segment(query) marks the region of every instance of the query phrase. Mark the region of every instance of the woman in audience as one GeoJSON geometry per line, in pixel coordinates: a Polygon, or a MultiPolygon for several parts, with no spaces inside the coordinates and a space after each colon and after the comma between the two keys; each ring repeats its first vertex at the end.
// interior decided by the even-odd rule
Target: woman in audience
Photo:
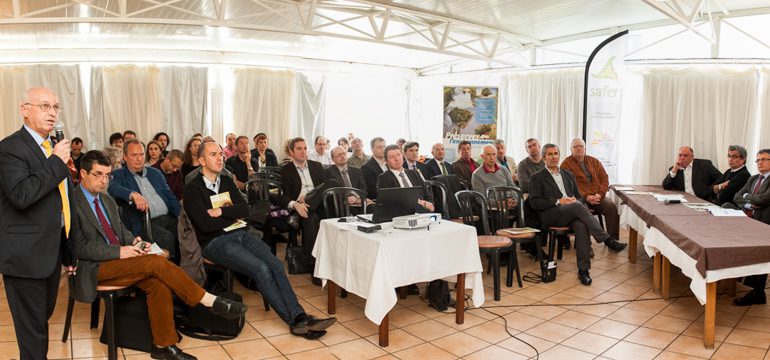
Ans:
{"type": "Polygon", "coordinates": [[[263,168],[266,166],[278,166],[277,159],[275,155],[272,151],[268,151],[268,142],[266,134],[260,134],[256,136],[256,151],[252,152],[252,157],[257,159],[258,165],[259,168],[263,168]]]}
{"type": "Polygon", "coordinates": [[[145,153],[146,153],[146,159],[145,166],[152,166],[161,161],[162,159],[162,150],[159,143],[153,140],[148,142],[145,153]]]}
{"type": "Polygon", "coordinates": [[[161,159],[164,159],[170,149],[168,149],[168,145],[170,144],[170,139],[168,135],[164,132],[159,132],[154,135],[153,140],[158,142],[162,152],[161,159]]]}
{"type": "Polygon", "coordinates": [[[116,170],[122,167],[123,161],[123,153],[122,149],[120,149],[113,147],[105,147],[102,152],[104,153],[107,158],[109,158],[112,164],[112,171],[116,170]]]}
{"type": "Polygon", "coordinates": [[[283,150],[285,155],[281,162],[281,166],[285,165],[293,161],[289,151],[289,144],[290,140],[287,140],[284,145],[283,150]]]}
{"type": "Polygon", "coordinates": [[[198,150],[201,143],[201,139],[196,137],[192,137],[187,143],[185,147],[184,156],[184,161],[181,170],[184,178],[191,172],[199,166],[198,159],[197,155],[192,155],[198,153],[198,150]]]}

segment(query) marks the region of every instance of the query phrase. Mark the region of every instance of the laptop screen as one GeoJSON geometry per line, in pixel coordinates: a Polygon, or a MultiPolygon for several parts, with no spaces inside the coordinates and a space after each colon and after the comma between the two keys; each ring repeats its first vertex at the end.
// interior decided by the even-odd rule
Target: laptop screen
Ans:
{"type": "Polygon", "coordinates": [[[398,187],[394,188],[386,188],[378,189],[377,197],[377,201],[374,207],[372,222],[377,223],[389,222],[395,217],[414,214],[417,206],[417,202],[422,193],[422,187],[411,187],[405,188],[398,187]]]}

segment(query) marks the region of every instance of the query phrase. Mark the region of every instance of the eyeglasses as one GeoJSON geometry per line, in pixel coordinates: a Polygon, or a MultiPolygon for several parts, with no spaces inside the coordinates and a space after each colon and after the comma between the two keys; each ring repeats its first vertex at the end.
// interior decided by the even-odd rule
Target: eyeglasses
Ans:
{"type": "Polygon", "coordinates": [[[41,111],[45,112],[49,112],[52,108],[57,114],[63,110],[63,106],[62,108],[59,104],[51,105],[46,103],[40,104],[25,103],[24,105],[29,105],[38,107],[41,111]]]}
{"type": "Polygon", "coordinates": [[[732,155],[728,154],[727,156],[728,158],[737,159],[741,158],[740,155],[732,155]]]}
{"type": "Polygon", "coordinates": [[[770,158],[760,158],[755,160],[756,163],[760,163],[762,161],[770,161],[770,158]]]}
{"type": "Polygon", "coordinates": [[[88,174],[89,174],[96,177],[99,180],[112,180],[113,176],[112,172],[106,173],[97,172],[93,173],[94,172],[88,172],[88,174]]]}

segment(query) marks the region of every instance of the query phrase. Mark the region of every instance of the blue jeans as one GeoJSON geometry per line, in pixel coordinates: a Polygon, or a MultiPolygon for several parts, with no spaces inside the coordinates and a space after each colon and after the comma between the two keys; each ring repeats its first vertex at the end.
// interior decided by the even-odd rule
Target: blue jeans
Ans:
{"type": "Polygon", "coordinates": [[[261,240],[241,230],[225,234],[215,238],[203,249],[203,255],[217,264],[242,274],[248,275],[256,281],[259,290],[265,300],[287,324],[293,325],[294,319],[299,315],[305,313],[303,308],[299,305],[297,298],[285,273],[283,264],[271,252],[269,247],[261,240]]]}

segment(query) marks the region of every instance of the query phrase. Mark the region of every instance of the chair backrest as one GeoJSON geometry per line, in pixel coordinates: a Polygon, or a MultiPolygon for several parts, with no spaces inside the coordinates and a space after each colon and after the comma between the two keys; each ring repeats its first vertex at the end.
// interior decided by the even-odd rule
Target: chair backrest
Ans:
{"type": "Polygon", "coordinates": [[[491,210],[492,227],[492,231],[510,227],[512,225],[511,220],[515,220],[516,224],[520,227],[524,226],[523,194],[519,188],[508,186],[495,186],[487,189],[486,193],[489,206],[491,210]],[[508,206],[511,202],[515,203],[514,207],[508,206]]]}
{"type": "Polygon", "coordinates": [[[446,219],[450,218],[448,205],[447,200],[447,195],[448,191],[445,185],[439,181],[431,180],[425,180],[424,183],[427,188],[427,193],[432,196],[431,202],[434,204],[435,212],[439,212],[442,214],[442,218],[446,219]]]}
{"type": "Polygon", "coordinates": [[[154,242],[154,237],[152,233],[152,228],[150,219],[151,219],[150,213],[150,209],[149,208],[145,210],[143,226],[144,226],[144,233],[145,239],[142,239],[150,243],[154,242]]]}
{"type": "Polygon", "coordinates": [[[367,209],[366,202],[366,192],[356,188],[348,187],[333,187],[324,191],[322,198],[325,211],[327,216],[331,218],[346,217],[351,215],[350,206],[347,200],[349,196],[357,196],[361,201],[362,214],[366,214],[367,209]]]}
{"type": "Polygon", "coordinates": [[[283,180],[280,174],[276,172],[263,171],[259,171],[249,175],[249,180],[266,179],[277,181],[279,182],[283,180]]]}
{"type": "Polygon", "coordinates": [[[461,211],[461,217],[466,225],[476,226],[477,228],[482,235],[492,235],[489,225],[488,220],[487,201],[484,195],[475,191],[463,190],[456,193],[455,196],[459,204],[461,211]]]}
{"type": "Polygon", "coordinates": [[[457,175],[450,174],[448,175],[437,175],[431,178],[432,181],[437,181],[443,184],[446,191],[446,196],[447,211],[449,215],[449,218],[460,218],[460,211],[459,206],[454,195],[457,192],[463,190],[469,190],[467,187],[457,175]]]}
{"type": "Polygon", "coordinates": [[[247,200],[249,204],[253,204],[261,200],[270,200],[275,198],[279,198],[282,194],[281,184],[279,181],[268,179],[255,179],[247,182],[246,187],[247,200]]]}
{"type": "Polygon", "coordinates": [[[281,167],[279,166],[266,166],[258,168],[257,172],[266,172],[279,174],[281,170],[281,167]]]}

